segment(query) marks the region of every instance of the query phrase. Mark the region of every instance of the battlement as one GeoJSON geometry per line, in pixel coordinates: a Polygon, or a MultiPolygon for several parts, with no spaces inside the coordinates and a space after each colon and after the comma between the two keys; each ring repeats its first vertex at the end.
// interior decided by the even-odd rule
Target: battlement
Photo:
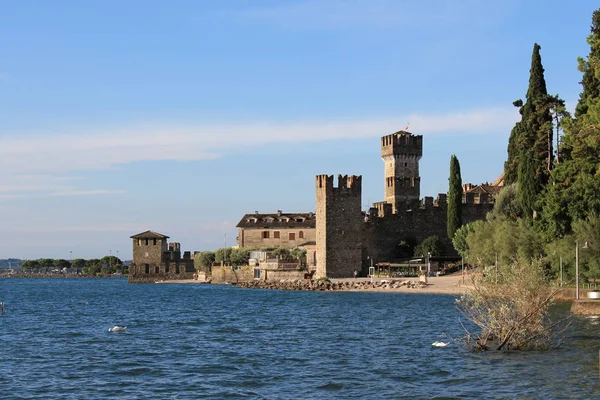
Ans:
{"type": "Polygon", "coordinates": [[[393,156],[405,156],[422,157],[422,135],[413,135],[409,132],[404,131],[400,131],[395,133],[384,136],[381,139],[381,145],[382,157],[393,156]]]}
{"type": "MultiPolygon", "coordinates": [[[[472,212],[479,212],[478,209],[481,209],[483,213],[489,211],[490,205],[494,203],[490,199],[487,194],[467,193],[462,202],[463,207],[468,207],[474,211],[472,212]]],[[[420,212],[427,212],[428,210],[439,209],[445,209],[447,206],[447,193],[439,193],[435,199],[433,197],[427,196],[421,199],[417,206],[420,212]]],[[[368,212],[369,217],[376,218],[374,217],[383,218],[394,214],[392,204],[384,201],[373,203],[368,212]]],[[[411,213],[415,211],[407,205],[407,209],[402,208],[395,212],[401,214],[406,212],[411,213]]]]}
{"type": "Polygon", "coordinates": [[[339,194],[356,194],[360,195],[362,190],[362,176],[350,175],[338,175],[338,186],[334,188],[333,175],[321,174],[323,175],[317,175],[315,179],[317,192],[322,191],[339,194]]]}

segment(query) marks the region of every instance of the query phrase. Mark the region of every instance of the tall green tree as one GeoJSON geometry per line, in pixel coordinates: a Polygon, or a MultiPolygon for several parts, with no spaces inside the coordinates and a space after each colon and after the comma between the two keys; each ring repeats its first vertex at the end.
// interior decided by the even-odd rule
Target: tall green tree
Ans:
{"type": "Polygon", "coordinates": [[[518,183],[518,196],[520,205],[524,215],[527,218],[532,218],[534,212],[537,194],[540,190],[538,182],[535,176],[536,172],[535,167],[535,161],[530,158],[526,158],[519,164],[518,183]]]}
{"type": "Polygon", "coordinates": [[[578,69],[583,73],[583,77],[581,83],[583,87],[575,112],[575,117],[579,117],[587,113],[589,106],[588,100],[593,100],[600,97],[600,70],[599,66],[600,62],[600,9],[593,11],[592,19],[591,32],[587,38],[587,42],[590,46],[590,52],[587,58],[578,57],[578,69]]]}
{"type": "Polygon", "coordinates": [[[535,162],[535,179],[539,182],[536,186],[540,187],[547,183],[552,166],[553,154],[553,118],[551,113],[552,97],[548,95],[540,52],[541,47],[536,42],[533,49],[530,72],[529,84],[525,103],[521,100],[514,101],[513,105],[520,107],[521,121],[517,122],[510,135],[508,147],[508,158],[505,164],[505,184],[517,182],[520,165],[524,160],[532,158],[535,162]]]}
{"type": "Polygon", "coordinates": [[[450,240],[452,240],[456,231],[462,226],[462,197],[463,193],[462,188],[462,181],[459,162],[456,156],[452,154],[450,161],[450,166],[449,187],[447,199],[447,233],[450,240]]]}
{"type": "Polygon", "coordinates": [[[579,59],[579,67],[584,75],[582,82],[583,87],[574,118],[564,117],[562,123],[564,130],[563,144],[560,148],[561,161],[552,172],[552,185],[546,186],[544,195],[540,197],[541,220],[536,223],[544,238],[548,242],[572,233],[574,223],[587,218],[592,213],[600,214],[600,153],[600,9],[593,12],[591,34],[587,39],[591,49],[587,60],[579,59]]]}

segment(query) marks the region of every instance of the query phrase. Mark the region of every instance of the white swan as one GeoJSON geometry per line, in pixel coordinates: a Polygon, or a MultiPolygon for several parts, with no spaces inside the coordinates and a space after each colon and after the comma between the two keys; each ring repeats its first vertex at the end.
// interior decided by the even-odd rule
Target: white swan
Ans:
{"type": "Polygon", "coordinates": [[[436,341],[432,343],[432,346],[437,347],[446,347],[450,344],[448,343],[437,341],[436,341]]]}
{"type": "Polygon", "coordinates": [[[120,326],[116,325],[113,327],[108,329],[108,332],[123,332],[128,327],[126,326],[120,326]]]}

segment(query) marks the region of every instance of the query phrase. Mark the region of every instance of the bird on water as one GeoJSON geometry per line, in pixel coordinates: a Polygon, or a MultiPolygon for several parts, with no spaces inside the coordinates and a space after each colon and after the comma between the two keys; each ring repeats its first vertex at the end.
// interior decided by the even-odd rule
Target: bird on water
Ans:
{"type": "Polygon", "coordinates": [[[116,325],[113,327],[108,329],[108,332],[122,332],[126,330],[127,326],[120,326],[116,325]]]}

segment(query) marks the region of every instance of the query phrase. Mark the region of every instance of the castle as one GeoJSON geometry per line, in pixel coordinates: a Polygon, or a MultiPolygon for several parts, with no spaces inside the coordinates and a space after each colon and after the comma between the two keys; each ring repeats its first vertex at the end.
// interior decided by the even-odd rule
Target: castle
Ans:
{"type": "MultiPolygon", "coordinates": [[[[321,175],[316,176],[316,214],[297,214],[310,217],[301,222],[315,218],[314,236],[309,224],[302,226],[303,237],[314,238],[315,242],[308,241],[305,246],[309,252],[308,259],[313,260],[316,265],[315,277],[351,277],[355,270],[366,271],[371,262],[388,261],[399,258],[399,246],[401,242],[419,243],[431,236],[437,236],[445,254],[456,254],[446,231],[447,211],[446,194],[439,194],[435,200],[431,197],[420,198],[420,187],[419,162],[422,156],[423,144],[422,136],[400,131],[381,138],[381,154],[384,165],[384,200],[376,203],[366,212],[361,210],[362,176],[339,176],[335,187],[333,176],[321,175]]],[[[299,221],[279,212],[275,214],[246,214],[238,224],[238,247],[244,247],[279,246],[288,246],[301,243],[288,240],[294,236],[289,236],[283,244],[279,230],[285,229],[287,234],[291,235],[290,230],[298,229],[299,221]]],[[[492,184],[473,186],[469,184],[463,185],[462,215],[464,224],[481,219],[493,208],[494,197],[502,187],[502,178],[492,184]]]]}
{"type": "Polygon", "coordinates": [[[157,280],[169,280],[192,279],[196,273],[191,255],[189,251],[184,252],[183,259],[181,256],[180,244],[176,242],[168,243],[168,236],[148,230],[144,232],[131,236],[133,247],[133,261],[129,267],[128,282],[153,282],[157,280]]]}

